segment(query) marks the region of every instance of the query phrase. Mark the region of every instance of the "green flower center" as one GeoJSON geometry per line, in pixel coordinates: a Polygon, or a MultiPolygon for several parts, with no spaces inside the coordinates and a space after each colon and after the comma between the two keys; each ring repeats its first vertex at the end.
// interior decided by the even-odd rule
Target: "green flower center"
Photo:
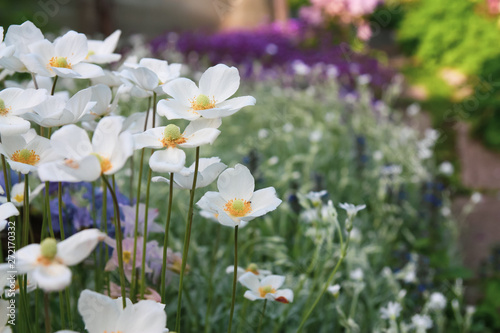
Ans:
{"type": "Polygon", "coordinates": [[[49,64],[51,67],[64,68],[71,68],[71,66],[68,62],[66,57],[52,57],[49,62],[49,64]]]}
{"type": "Polygon", "coordinates": [[[203,110],[210,109],[215,107],[216,102],[214,98],[210,99],[207,95],[201,94],[196,97],[190,100],[192,110],[198,111],[199,110],[203,110]]]}
{"type": "Polygon", "coordinates": [[[240,212],[244,210],[245,206],[243,200],[239,199],[237,199],[233,201],[232,205],[232,209],[235,211],[240,212]]]}
{"type": "Polygon", "coordinates": [[[204,95],[205,94],[201,94],[197,96],[196,100],[196,104],[201,107],[204,108],[208,107],[209,106],[211,102],[208,96],[204,95]]]}
{"type": "Polygon", "coordinates": [[[257,264],[254,263],[250,263],[252,264],[249,264],[246,270],[247,272],[251,272],[256,275],[258,275],[259,271],[258,273],[258,268],[257,264]]]}
{"type": "Polygon", "coordinates": [[[9,111],[10,108],[7,108],[3,99],[0,98],[0,115],[7,115],[9,111]]]}
{"type": "Polygon", "coordinates": [[[49,260],[53,260],[55,257],[57,253],[57,243],[55,239],[53,238],[47,238],[42,241],[40,245],[41,247],[41,255],[45,258],[49,260]]]}
{"type": "Polygon", "coordinates": [[[164,138],[169,141],[175,141],[181,138],[181,132],[179,127],[173,124],[170,124],[166,126],[164,130],[164,138]]]}

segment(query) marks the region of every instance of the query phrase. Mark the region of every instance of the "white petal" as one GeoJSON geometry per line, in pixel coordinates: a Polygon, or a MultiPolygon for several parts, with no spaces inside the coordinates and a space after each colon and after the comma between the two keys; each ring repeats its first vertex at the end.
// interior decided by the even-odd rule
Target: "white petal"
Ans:
{"type": "Polygon", "coordinates": [[[62,260],[63,263],[68,266],[72,266],[79,263],[89,256],[92,251],[94,250],[98,243],[104,239],[105,235],[97,229],[86,229],[75,234],[63,241],[57,244],[57,257],[62,260]]]}
{"type": "Polygon", "coordinates": [[[54,132],[51,138],[52,147],[61,155],[69,159],[78,160],[83,157],[87,156],[93,152],[92,146],[86,131],[74,125],[67,125],[54,132]]]}
{"type": "Polygon", "coordinates": [[[185,137],[186,141],[185,143],[179,144],[179,147],[186,148],[192,148],[207,144],[212,144],[221,133],[219,130],[212,128],[205,128],[194,133],[189,136],[185,137]]]}
{"type": "Polygon", "coordinates": [[[94,152],[106,158],[110,158],[119,140],[119,135],[121,131],[123,122],[123,118],[116,116],[106,117],[101,119],[98,124],[93,136],[92,141],[93,152],[94,152]]]}
{"type": "Polygon", "coordinates": [[[259,299],[263,299],[263,298],[259,296],[260,295],[254,292],[249,290],[247,290],[244,295],[244,297],[252,301],[254,301],[259,299]]]}
{"type": "Polygon", "coordinates": [[[248,168],[240,164],[236,164],[235,168],[229,168],[224,171],[219,177],[217,184],[220,194],[224,199],[228,201],[234,199],[248,200],[252,197],[255,185],[255,181],[248,168]]]}
{"type": "Polygon", "coordinates": [[[211,109],[197,111],[204,117],[207,118],[220,118],[229,116],[235,113],[244,107],[248,106],[252,106],[256,104],[256,99],[251,96],[242,96],[244,97],[239,97],[227,100],[221,103],[218,103],[215,108],[211,109]]]}
{"type": "Polygon", "coordinates": [[[195,120],[201,117],[198,112],[191,110],[191,106],[187,106],[179,101],[177,100],[168,100],[162,99],[158,104],[157,111],[159,115],[164,116],[169,120],[178,119],[185,119],[191,121],[195,120]]]}
{"type": "Polygon", "coordinates": [[[19,117],[15,116],[0,116],[0,132],[1,136],[9,136],[13,135],[26,133],[30,128],[31,124],[27,121],[19,117]]]}
{"type": "Polygon", "coordinates": [[[150,333],[161,333],[165,329],[167,318],[166,314],[164,310],[165,305],[156,302],[151,300],[143,300],[138,302],[138,303],[126,308],[121,315],[116,328],[118,332],[143,333],[147,332],[150,333]]]}
{"type": "Polygon", "coordinates": [[[47,292],[55,291],[59,291],[64,289],[71,284],[71,280],[72,274],[70,269],[64,265],[56,264],[52,263],[51,265],[45,266],[42,265],[37,267],[32,273],[32,277],[37,286],[47,292]]]}
{"type": "Polygon", "coordinates": [[[164,86],[164,92],[171,96],[180,103],[185,106],[190,106],[191,105],[189,101],[196,98],[200,93],[199,89],[194,82],[188,79],[184,78],[179,78],[170,82],[164,86]]]}
{"type": "Polygon", "coordinates": [[[100,177],[101,173],[101,166],[97,157],[93,155],[89,155],[81,159],[72,162],[68,164],[61,162],[53,162],[40,165],[38,172],[39,178],[43,181],[62,182],[66,181],[67,182],[94,181],[100,177]]]}
{"type": "Polygon", "coordinates": [[[86,56],[88,52],[87,39],[84,34],[73,31],[68,31],[66,34],[59,38],[54,42],[54,47],[55,55],[61,57],[66,57],[68,62],[69,63],[74,66],[83,60],[86,56]]]}
{"type": "Polygon", "coordinates": [[[17,209],[12,203],[8,202],[3,204],[0,207],[0,220],[6,220],[11,217],[13,216],[17,216],[19,215],[19,211],[17,209]]]}
{"type": "Polygon", "coordinates": [[[175,148],[167,148],[169,149],[159,151],[155,151],[151,157],[150,156],[149,164],[152,170],[156,172],[166,172],[164,173],[178,172],[184,167],[186,156],[183,150],[175,148]]]}
{"type": "Polygon", "coordinates": [[[216,129],[220,127],[222,123],[221,119],[217,118],[218,119],[207,119],[201,118],[190,122],[183,133],[184,136],[188,136],[195,133],[200,130],[208,128],[211,128],[216,129]]]}
{"type": "Polygon", "coordinates": [[[272,296],[276,302],[277,301],[283,303],[292,303],[294,298],[294,295],[292,290],[290,289],[281,289],[283,290],[279,290],[273,295],[272,296]]]}
{"type": "Polygon", "coordinates": [[[261,285],[257,276],[251,272],[247,272],[241,276],[238,280],[239,282],[247,288],[251,290],[251,291],[258,292],[259,288],[261,285]]]}
{"type": "Polygon", "coordinates": [[[132,134],[128,132],[122,132],[118,138],[118,142],[110,158],[112,166],[108,171],[104,172],[104,174],[109,175],[115,173],[123,167],[130,156],[132,156],[134,148],[134,144],[132,134]]]}
{"type": "MultiPolygon", "coordinates": [[[[251,203],[252,211],[246,216],[251,217],[258,217],[276,209],[280,205],[282,201],[278,198],[277,198],[275,189],[271,187],[255,191],[251,199],[251,203]]],[[[244,216],[243,219],[247,219],[244,216]]]]}
{"type": "Polygon", "coordinates": [[[80,78],[87,78],[85,79],[101,77],[105,75],[104,71],[103,70],[100,66],[92,64],[86,63],[80,63],[74,66],[73,65],[73,70],[80,75],[80,78]]]}
{"type": "Polygon", "coordinates": [[[260,283],[261,286],[266,286],[270,285],[273,289],[279,289],[283,284],[285,280],[285,278],[284,276],[276,275],[269,275],[262,279],[262,280],[260,283]]]}
{"type": "Polygon", "coordinates": [[[37,261],[41,254],[40,245],[38,244],[30,244],[18,250],[15,255],[16,257],[16,268],[19,274],[24,274],[34,269],[37,265],[37,261]]]}
{"type": "Polygon", "coordinates": [[[121,302],[119,306],[116,301],[108,297],[89,290],[84,290],[81,294],[78,303],[78,310],[84,321],[86,330],[90,333],[115,332],[116,326],[122,312],[121,302]]]}
{"type": "Polygon", "coordinates": [[[158,127],[156,128],[150,129],[142,133],[137,134],[133,136],[135,146],[133,147],[136,149],[141,149],[146,147],[149,148],[163,148],[163,144],[161,141],[163,137],[163,134],[165,127],[158,127]]]}
{"type": "Polygon", "coordinates": [[[200,93],[205,95],[210,98],[214,97],[218,103],[223,101],[230,97],[238,90],[240,83],[240,78],[238,70],[234,67],[230,67],[220,64],[206,70],[200,79],[199,85],[200,87],[200,93]]]}

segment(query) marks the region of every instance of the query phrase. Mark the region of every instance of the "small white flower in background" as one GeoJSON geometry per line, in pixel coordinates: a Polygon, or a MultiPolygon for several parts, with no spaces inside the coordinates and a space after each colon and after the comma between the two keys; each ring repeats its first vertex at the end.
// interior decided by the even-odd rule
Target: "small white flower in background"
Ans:
{"type": "Polygon", "coordinates": [[[407,115],[411,116],[415,116],[416,115],[420,112],[421,108],[419,104],[415,103],[413,103],[408,106],[406,110],[407,115]]]}
{"type": "Polygon", "coordinates": [[[293,302],[293,291],[289,289],[278,289],[283,285],[285,278],[284,276],[272,275],[267,276],[261,280],[252,272],[247,272],[241,276],[238,280],[240,283],[249,289],[245,292],[244,297],[252,301],[266,299],[283,303],[289,303],[293,302]]]}
{"type": "Polygon", "coordinates": [[[327,289],[327,291],[331,293],[333,296],[338,297],[341,286],[338,284],[334,284],[336,285],[329,286],[327,289]]]}
{"type": "Polygon", "coordinates": [[[343,209],[347,212],[349,218],[351,219],[355,217],[359,211],[360,211],[366,208],[366,205],[356,205],[348,203],[341,203],[340,202],[339,207],[343,209]]]}
{"type": "Polygon", "coordinates": [[[182,134],[179,127],[173,124],[162,127],[158,127],[147,130],[146,132],[134,135],[135,149],[148,148],[160,149],[167,148],[163,150],[158,150],[153,153],[148,161],[152,171],[169,173],[181,171],[184,167],[186,157],[185,153],[181,148],[193,148],[208,144],[212,144],[221,132],[217,129],[221,124],[221,119],[198,119],[190,123],[182,134]]]}
{"type": "MultiPolygon", "coordinates": [[[[196,184],[196,188],[202,188],[211,184],[227,166],[223,163],[220,162],[220,158],[216,157],[210,158],[200,158],[199,163],[197,180],[196,184]]],[[[191,190],[194,176],[195,166],[195,162],[188,168],[184,167],[181,171],[174,173],[174,188],[187,189],[191,190]]],[[[167,178],[159,176],[151,178],[153,182],[165,182],[169,184],[170,180],[167,178]]]]}
{"type": "Polygon", "coordinates": [[[453,308],[455,311],[459,311],[460,307],[460,304],[458,300],[456,299],[452,300],[452,304],[451,302],[453,308]]]}
{"type": "MultiPolygon", "coordinates": [[[[72,273],[68,266],[73,266],[81,262],[88,257],[100,241],[104,239],[106,235],[97,229],[89,229],[78,232],[65,240],[58,243],[52,238],[46,238],[39,244],[31,244],[18,250],[15,255],[16,263],[17,275],[32,273],[33,283],[37,284],[40,288],[47,292],[62,290],[70,285],[72,273]]],[[[8,268],[8,264],[0,264],[0,270],[8,268]]]]}
{"type": "Polygon", "coordinates": [[[447,301],[445,297],[442,293],[438,292],[434,292],[430,295],[429,299],[428,304],[429,309],[434,310],[443,310],[446,306],[447,301]]]}
{"type": "MultiPolygon", "coordinates": [[[[24,189],[25,183],[21,182],[16,184],[12,187],[10,194],[11,198],[11,204],[12,202],[15,206],[20,207],[24,205],[24,189]]],[[[40,184],[32,191],[34,192],[29,191],[29,198],[30,202],[38,195],[45,186],[45,184],[40,184]]],[[[7,203],[7,199],[5,196],[1,196],[0,199],[0,203],[7,203]]]]}
{"type": "Polygon", "coordinates": [[[471,202],[475,204],[477,204],[481,202],[482,200],[482,194],[478,192],[474,192],[471,197],[471,202]]]}
{"type": "Polygon", "coordinates": [[[433,323],[430,317],[426,315],[422,315],[416,314],[411,318],[412,324],[412,326],[416,329],[417,333],[424,333],[433,326],[433,323]]]}
{"type": "Polygon", "coordinates": [[[268,164],[271,166],[275,165],[279,163],[279,157],[277,156],[273,156],[268,159],[268,164]]]}
{"type": "Polygon", "coordinates": [[[403,300],[407,293],[407,290],[403,289],[399,291],[397,298],[399,301],[403,300]]]}
{"type": "Polygon", "coordinates": [[[91,101],[92,93],[92,88],[87,88],[78,92],[68,100],[63,96],[50,96],[43,102],[33,108],[33,112],[22,115],[25,119],[30,120],[44,127],[56,127],[70,124],[74,124],[80,121],[85,114],[89,113],[92,108],[96,105],[96,102],[91,101]]]}
{"type": "Polygon", "coordinates": [[[158,113],[168,119],[184,119],[192,121],[200,117],[209,118],[218,118],[230,116],[246,106],[255,105],[256,101],[254,97],[250,96],[246,96],[229,99],[238,90],[240,83],[240,77],[238,71],[235,67],[230,67],[220,64],[206,70],[201,77],[199,83],[199,87],[191,80],[184,78],[179,78],[165,85],[164,91],[174,98],[161,100],[158,104],[158,113]]]}
{"type": "Polygon", "coordinates": [[[292,68],[294,72],[298,75],[304,76],[309,74],[311,72],[311,68],[303,62],[300,60],[296,60],[292,62],[292,68]]]}
{"type": "MultiPolygon", "coordinates": [[[[257,276],[257,277],[261,279],[265,277],[266,276],[271,275],[271,271],[267,270],[264,270],[260,269],[258,265],[254,263],[252,263],[247,266],[247,268],[237,267],[237,276],[238,280],[244,273],[250,272],[257,276]]],[[[229,274],[233,274],[234,272],[234,267],[233,265],[226,267],[226,273],[229,274]]]]}
{"type": "Polygon", "coordinates": [[[322,204],[322,198],[326,196],[329,193],[325,190],[324,190],[316,192],[312,191],[308,192],[305,197],[311,201],[314,207],[315,206],[316,207],[322,204]]]}
{"type": "Polygon", "coordinates": [[[309,136],[309,140],[314,143],[321,141],[323,134],[321,130],[315,130],[311,132],[309,136]]]}
{"type": "MultiPolygon", "coordinates": [[[[88,333],[118,332],[123,333],[164,333],[169,331],[166,328],[167,317],[164,309],[166,305],[150,300],[142,300],[134,304],[127,297],[125,310],[122,305],[122,297],[116,299],[88,290],[84,290],[81,294],[78,303],[78,310],[82,317],[85,324],[85,328],[88,333]]],[[[56,333],[77,333],[76,331],[59,331],[56,333]]]]}
{"type": "Polygon", "coordinates": [[[350,280],[351,279],[357,281],[363,281],[364,277],[364,274],[362,269],[361,268],[357,268],[349,273],[350,280]]]}
{"type": "Polygon", "coordinates": [[[447,217],[451,215],[451,209],[448,207],[445,206],[441,208],[441,214],[445,217],[447,217]]]}
{"type": "Polygon", "coordinates": [[[122,168],[133,152],[133,140],[132,135],[128,132],[121,132],[123,121],[122,117],[110,116],[100,120],[93,135],[91,143],[86,131],[74,125],[68,125],[64,126],[53,134],[51,138],[51,146],[66,159],[59,161],[44,164],[40,166],[38,171],[41,181],[66,181],[70,182],[87,181],[93,181],[100,177],[101,174],[109,175],[113,174],[122,168]]]}
{"type": "Polygon", "coordinates": [[[399,303],[395,302],[389,302],[386,307],[382,307],[380,310],[380,314],[382,319],[388,319],[394,321],[398,318],[402,310],[402,306],[399,303]]]}
{"type": "Polygon", "coordinates": [[[7,219],[13,216],[18,216],[19,212],[13,203],[8,202],[1,205],[0,206],[0,231],[3,231],[6,227],[8,222],[7,219]]]}
{"type": "Polygon", "coordinates": [[[0,153],[5,156],[12,170],[25,174],[36,171],[40,165],[63,159],[52,147],[49,139],[37,135],[35,130],[32,129],[25,134],[2,137],[2,143],[0,143],[0,153]]]}
{"type": "Polygon", "coordinates": [[[293,131],[294,130],[294,126],[290,123],[287,123],[283,125],[283,130],[285,133],[289,133],[293,131]]]}
{"type": "Polygon", "coordinates": [[[384,156],[382,152],[378,150],[373,153],[373,158],[375,161],[379,161],[382,160],[383,156],[384,156]]]}
{"type": "Polygon", "coordinates": [[[238,163],[234,168],[229,168],[220,174],[217,184],[219,192],[206,192],[204,196],[198,201],[197,205],[202,209],[210,212],[217,216],[218,221],[223,225],[231,227],[240,226],[242,221],[247,222],[264,215],[268,212],[275,210],[280,204],[281,200],[277,198],[275,189],[272,187],[265,188],[254,192],[255,185],[255,181],[248,168],[238,163]]]}
{"type": "Polygon", "coordinates": [[[164,89],[166,84],[180,76],[181,64],[168,64],[167,61],[150,58],[142,58],[137,65],[137,63],[131,62],[129,58],[124,64],[124,68],[118,74],[124,79],[125,83],[132,84],[130,94],[135,97],[143,98],[152,96],[154,92],[162,96],[165,92],[164,89]]]}
{"type": "Polygon", "coordinates": [[[29,45],[30,54],[21,55],[21,59],[30,72],[43,76],[53,77],[57,75],[64,78],[74,78],[85,79],[97,77],[105,75],[102,68],[96,65],[82,62],[86,58],[88,51],[87,37],[83,34],[74,31],[70,31],[58,38],[52,43],[46,39],[29,45]]]}
{"type": "Polygon", "coordinates": [[[369,74],[362,74],[357,77],[358,84],[362,85],[366,85],[370,83],[372,78],[371,77],[369,74]]]}
{"type": "Polygon", "coordinates": [[[442,162],[439,166],[439,172],[444,175],[449,176],[453,174],[454,172],[454,168],[452,164],[450,162],[446,161],[444,162],[442,162]]]}
{"type": "Polygon", "coordinates": [[[0,133],[2,136],[2,142],[4,136],[26,133],[32,125],[27,121],[19,117],[28,112],[30,112],[33,107],[43,102],[47,98],[47,94],[46,90],[40,89],[41,90],[14,88],[8,88],[0,91],[0,133]]]}
{"type": "Polygon", "coordinates": [[[475,306],[471,306],[469,305],[467,306],[466,307],[466,314],[470,316],[471,316],[476,312],[476,308],[475,306]]]}
{"type": "MultiPolygon", "coordinates": [[[[144,132],[144,128],[148,129],[153,127],[152,124],[153,124],[152,109],[148,111],[142,112],[137,112],[132,114],[125,119],[123,126],[122,131],[127,131],[133,134],[138,134],[144,132]],[[146,121],[147,116],[147,121],[146,128],[144,124],[146,121]]],[[[161,117],[156,114],[155,120],[155,124],[159,124],[161,117]]]]}
{"type": "Polygon", "coordinates": [[[258,131],[258,138],[260,139],[264,139],[268,137],[269,135],[269,130],[264,128],[263,128],[258,131]]]}
{"type": "Polygon", "coordinates": [[[350,233],[350,237],[351,241],[356,242],[360,242],[362,239],[362,235],[361,231],[357,228],[352,228],[351,232],[350,233]]]}
{"type": "Polygon", "coordinates": [[[121,34],[121,30],[117,30],[102,41],[98,40],[88,40],[87,44],[88,46],[88,53],[83,62],[89,62],[99,64],[113,63],[121,59],[121,54],[113,53],[116,48],[119,39],[121,34]]]}

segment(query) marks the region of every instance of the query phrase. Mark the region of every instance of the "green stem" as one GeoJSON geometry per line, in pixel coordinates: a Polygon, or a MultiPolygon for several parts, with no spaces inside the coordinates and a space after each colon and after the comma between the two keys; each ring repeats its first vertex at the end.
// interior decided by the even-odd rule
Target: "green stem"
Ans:
{"type": "Polygon", "coordinates": [[[232,297],[230,315],[229,321],[228,332],[229,333],[231,332],[233,316],[234,312],[235,299],[236,295],[237,275],[238,260],[237,249],[237,248],[238,226],[235,226],[234,239],[234,261],[233,278],[233,282],[232,297]]]}
{"type": "Polygon", "coordinates": [[[47,180],[45,183],[45,207],[47,218],[47,223],[49,230],[50,237],[55,238],[51,217],[50,207],[50,203],[49,188],[50,184],[47,180]]]}
{"type": "Polygon", "coordinates": [[[199,166],[199,156],[200,148],[197,146],[196,151],[195,167],[192,188],[190,194],[190,201],[188,214],[186,228],[184,245],[180,278],[178,295],[178,299],[176,319],[176,327],[175,331],[180,333],[181,315],[182,293],[183,280],[186,266],[187,262],[187,258],[189,249],[190,238],[192,226],[193,216],[194,198],[199,166]]]}
{"type": "MultiPolygon", "coordinates": [[[[145,211],[144,222],[143,237],[143,241],[141,271],[141,283],[140,298],[144,300],[144,296],[146,284],[145,274],[146,256],[146,245],[148,222],[148,214],[150,194],[150,186],[151,182],[152,172],[151,168],[149,168],[147,184],[146,193],[145,211]]],[[[135,261],[134,264],[135,266],[135,261]]]]}
{"type": "Polygon", "coordinates": [[[209,318],[214,290],[213,285],[213,277],[215,269],[215,263],[217,252],[219,247],[221,230],[221,226],[218,222],[216,225],[217,230],[216,233],[216,239],[212,253],[212,256],[210,264],[210,269],[208,285],[209,285],[208,296],[207,306],[205,318],[205,333],[208,333],[210,330],[210,323],[209,318]]]}
{"type": "Polygon", "coordinates": [[[51,96],[53,96],[55,92],[56,85],[58,80],[58,76],[56,75],[54,78],[54,80],[51,91],[51,96]]]}
{"type": "Polygon", "coordinates": [[[259,324],[258,328],[257,333],[260,333],[261,332],[262,324],[265,313],[267,303],[267,299],[265,299],[262,311],[259,322],[259,324]]]}
{"type": "Polygon", "coordinates": [[[2,153],[1,157],[3,170],[4,179],[5,183],[5,190],[7,201],[8,202],[12,201],[11,200],[10,191],[10,179],[8,176],[7,167],[7,163],[4,155],[2,153]]]}
{"type": "Polygon", "coordinates": [[[164,237],[163,252],[162,262],[161,281],[160,293],[161,295],[162,303],[166,305],[166,275],[167,255],[168,243],[169,231],[169,227],[171,218],[171,214],[173,198],[173,180],[174,174],[170,173],[169,195],[168,204],[167,215],[166,220],[164,237]]]}
{"type": "MultiPolygon", "coordinates": [[[[108,235],[109,235],[108,231],[107,216],[107,188],[105,183],[103,180],[102,185],[102,205],[101,224],[101,228],[104,228],[104,232],[108,235]]],[[[105,272],[105,276],[104,277],[108,293],[108,295],[111,295],[110,284],[110,274],[109,272],[105,272]]],[[[107,263],[109,261],[109,257],[108,248],[106,245],[103,245],[104,251],[104,263],[107,263]]]]}
{"type": "Polygon", "coordinates": [[[123,262],[122,235],[121,224],[121,220],[119,212],[119,207],[117,198],[115,192],[107,179],[105,175],[102,175],[102,179],[110,191],[113,200],[115,217],[116,248],[118,258],[119,266],[120,280],[121,288],[122,304],[124,309],[126,306],[126,289],[124,269],[123,262]]]}
{"type": "Polygon", "coordinates": [[[44,293],[44,303],[45,325],[45,329],[46,333],[50,333],[52,332],[51,325],[51,321],[49,311],[50,306],[49,305],[49,297],[47,293],[44,293]]]}
{"type": "Polygon", "coordinates": [[[23,246],[29,245],[28,244],[28,238],[30,225],[29,218],[29,179],[28,174],[25,175],[24,190],[24,203],[23,210],[24,208],[23,219],[23,226],[24,224],[23,231],[23,246]]]}

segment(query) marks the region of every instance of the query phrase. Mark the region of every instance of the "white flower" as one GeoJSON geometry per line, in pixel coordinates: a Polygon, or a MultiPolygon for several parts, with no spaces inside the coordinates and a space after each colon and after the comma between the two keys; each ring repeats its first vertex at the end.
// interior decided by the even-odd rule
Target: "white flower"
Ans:
{"type": "Polygon", "coordinates": [[[413,327],[418,331],[416,332],[425,332],[429,329],[432,328],[433,324],[431,319],[429,316],[416,314],[411,319],[413,327]]]}
{"type": "MultiPolygon", "coordinates": [[[[220,174],[226,167],[225,164],[220,162],[220,158],[216,157],[210,158],[200,158],[196,186],[196,188],[201,188],[210,185],[220,174]]],[[[188,168],[184,167],[181,171],[174,173],[174,187],[182,189],[192,189],[193,177],[194,179],[195,162],[188,168]]],[[[159,176],[151,178],[153,182],[164,182],[169,183],[170,179],[159,176]]]]}
{"type": "Polygon", "coordinates": [[[221,132],[217,129],[221,124],[221,119],[200,119],[190,123],[182,134],[179,127],[172,124],[162,127],[153,128],[143,133],[134,135],[135,149],[148,148],[167,148],[164,150],[158,150],[154,152],[150,158],[149,163],[152,170],[158,172],[179,172],[184,167],[186,156],[183,150],[178,148],[193,148],[208,144],[212,144],[221,132]]]}
{"type": "Polygon", "coordinates": [[[341,288],[342,287],[338,284],[334,284],[336,285],[329,286],[327,289],[328,293],[329,291],[333,296],[337,297],[341,288]]]}
{"type": "MultiPolygon", "coordinates": [[[[11,204],[12,202],[15,206],[20,207],[24,205],[24,189],[25,183],[21,182],[16,184],[12,187],[10,194],[11,198],[11,204]]],[[[45,186],[45,184],[39,184],[33,191],[29,190],[29,201],[31,202],[41,191],[45,186]]],[[[0,202],[3,203],[7,203],[7,199],[5,196],[1,196],[3,197],[0,197],[0,202]]]]}
{"type": "Polygon", "coordinates": [[[65,158],[64,161],[58,161],[41,165],[38,170],[41,181],[66,181],[70,182],[87,181],[95,181],[101,174],[110,175],[115,173],[123,167],[127,160],[133,154],[133,142],[132,135],[128,132],[121,132],[123,120],[121,117],[112,116],[104,118],[99,122],[95,131],[91,143],[86,131],[74,125],[66,125],[54,133],[51,138],[51,145],[59,154],[65,158]]]}
{"type": "Polygon", "coordinates": [[[6,227],[8,222],[7,219],[13,216],[18,216],[19,212],[16,208],[13,203],[8,202],[1,205],[0,206],[0,231],[3,231],[6,227]]]}
{"type": "Polygon", "coordinates": [[[118,74],[121,76],[131,84],[133,85],[130,92],[133,96],[142,98],[152,96],[154,92],[160,95],[164,95],[164,86],[169,82],[179,77],[180,76],[181,64],[170,64],[166,61],[150,58],[142,58],[138,64],[125,62],[125,68],[118,74]]]}
{"type": "Polygon", "coordinates": [[[52,147],[49,139],[36,135],[35,129],[32,129],[25,134],[2,137],[2,142],[0,145],[0,153],[6,157],[7,161],[13,170],[25,174],[36,171],[42,164],[63,159],[52,147]]]}
{"type": "Polygon", "coordinates": [[[481,193],[477,192],[474,192],[471,197],[471,202],[475,204],[477,204],[482,201],[482,197],[481,193]]]}
{"type": "Polygon", "coordinates": [[[9,306],[11,306],[10,302],[7,300],[0,300],[0,333],[12,333],[10,326],[7,326],[7,322],[9,318],[9,306]]]}
{"type": "Polygon", "coordinates": [[[2,136],[26,133],[32,124],[18,116],[20,116],[28,112],[35,106],[44,101],[47,97],[47,92],[42,89],[38,90],[32,89],[8,88],[0,91],[0,133],[2,136]]]}
{"type": "MultiPolygon", "coordinates": [[[[246,273],[248,272],[252,273],[258,277],[260,279],[271,274],[271,272],[272,271],[259,269],[258,265],[254,263],[252,263],[247,266],[247,268],[237,267],[237,277],[238,279],[246,273]]],[[[226,267],[226,273],[229,274],[233,274],[234,272],[234,265],[233,265],[226,267]]]]}
{"type": "Polygon", "coordinates": [[[278,289],[284,284],[285,276],[271,275],[267,276],[260,281],[258,277],[253,272],[247,272],[241,276],[238,280],[240,283],[249,289],[245,292],[244,297],[252,301],[260,299],[266,299],[283,303],[289,303],[293,302],[293,291],[289,289],[278,289]]]}
{"type": "Polygon", "coordinates": [[[429,309],[434,310],[443,310],[446,306],[447,301],[443,294],[438,292],[433,292],[430,296],[428,303],[428,305],[429,309]]]}
{"type": "Polygon", "coordinates": [[[232,227],[239,226],[242,221],[247,222],[264,215],[273,210],[282,202],[277,198],[275,189],[270,187],[254,192],[255,182],[253,177],[247,167],[238,164],[233,168],[226,169],[219,177],[217,184],[219,192],[208,192],[198,201],[197,205],[201,208],[217,215],[217,219],[221,224],[232,227]]]}
{"type": "Polygon", "coordinates": [[[407,107],[406,112],[409,116],[414,116],[418,114],[420,112],[421,108],[419,104],[415,103],[413,103],[407,107]]]}
{"type": "Polygon", "coordinates": [[[109,36],[103,41],[95,40],[88,40],[88,52],[86,58],[82,61],[100,64],[112,63],[121,59],[121,54],[113,53],[116,48],[119,39],[121,34],[121,30],[117,30],[109,36]]]}
{"type": "Polygon", "coordinates": [[[439,165],[439,171],[440,173],[448,176],[452,175],[454,171],[454,167],[453,166],[450,162],[446,161],[439,165]]]}
{"type": "MultiPolygon", "coordinates": [[[[126,306],[123,310],[122,302],[122,298],[114,299],[89,290],[84,290],[81,294],[78,303],[78,310],[83,318],[85,325],[85,329],[90,333],[116,332],[125,333],[168,333],[168,329],[165,328],[167,319],[164,309],[165,305],[151,300],[142,300],[133,305],[130,299],[126,299],[126,306]]],[[[60,331],[57,333],[78,333],[71,331],[60,331]]]]}
{"type": "MultiPolygon", "coordinates": [[[[18,275],[26,274],[31,272],[33,280],[40,288],[47,292],[63,290],[71,283],[71,270],[67,267],[78,264],[88,257],[97,245],[99,241],[103,240],[106,235],[102,233],[97,229],[87,229],[77,233],[63,241],[56,243],[55,239],[47,238],[40,244],[31,244],[18,250],[15,255],[16,263],[16,270],[18,275]]],[[[0,269],[4,269],[10,264],[1,264],[0,269]]]]}
{"type": "Polygon", "coordinates": [[[102,68],[96,65],[81,62],[87,57],[88,51],[87,39],[85,35],[74,31],[70,31],[61,37],[56,39],[53,44],[47,40],[43,40],[29,45],[30,54],[21,55],[21,59],[24,63],[30,72],[43,76],[54,77],[55,75],[66,78],[78,78],[83,79],[96,77],[105,75],[102,68]]]}
{"type": "MultiPolygon", "coordinates": [[[[140,112],[134,113],[127,117],[123,125],[123,131],[127,131],[132,134],[136,134],[143,133],[145,127],[146,117],[147,115],[147,124],[146,128],[152,128],[153,121],[152,112],[152,108],[148,111],[144,112],[140,112]]],[[[160,116],[156,115],[155,124],[158,124],[160,121],[160,116]]]]}
{"type": "Polygon", "coordinates": [[[381,317],[382,319],[397,320],[395,319],[399,317],[401,310],[402,312],[402,307],[399,303],[393,302],[389,302],[386,307],[381,308],[380,311],[381,317]]]}
{"type": "Polygon", "coordinates": [[[347,212],[349,218],[354,218],[357,214],[360,211],[366,208],[366,205],[356,205],[358,206],[348,203],[340,203],[339,206],[347,212]]]}
{"type": "Polygon", "coordinates": [[[59,95],[55,96],[49,96],[45,101],[33,108],[33,113],[28,113],[23,116],[25,119],[33,121],[43,127],[56,127],[70,124],[74,124],[80,121],[85,114],[89,113],[92,108],[96,105],[96,102],[91,101],[92,93],[91,87],[78,92],[68,100],[63,96],[59,95]]]}
{"type": "Polygon", "coordinates": [[[356,270],[351,271],[349,275],[350,279],[357,281],[362,281],[364,277],[364,274],[362,269],[360,268],[354,269],[356,270]]]}
{"type": "Polygon", "coordinates": [[[476,309],[475,306],[471,306],[469,305],[467,306],[466,307],[466,314],[470,316],[471,316],[475,313],[476,309]]]}
{"type": "Polygon", "coordinates": [[[326,196],[328,192],[325,190],[323,190],[318,192],[310,191],[310,192],[306,194],[306,198],[310,200],[312,202],[315,207],[321,205],[322,201],[322,198],[326,196]]]}
{"type": "Polygon", "coordinates": [[[201,77],[199,83],[199,87],[191,80],[184,78],[176,79],[164,86],[164,91],[174,99],[162,100],[158,103],[158,113],[168,119],[184,119],[192,121],[200,117],[209,118],[219,118],[229,116],[235,113],[245,106],[255,105],[256,99],[250,96],[239,97],[228,100],[238,89],[240,84],[240,77],[238,71],[235,67],[230,67],[220,64],[206,70],[201,77]]]}

